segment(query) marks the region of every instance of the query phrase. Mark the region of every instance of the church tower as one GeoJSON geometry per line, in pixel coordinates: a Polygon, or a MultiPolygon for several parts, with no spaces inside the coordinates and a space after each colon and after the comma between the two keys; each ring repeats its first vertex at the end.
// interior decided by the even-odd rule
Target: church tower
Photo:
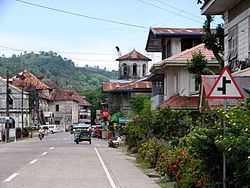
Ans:
{"type": "Polygon", "coordinates": [[[147,75],[148,65],[148,61],[151,61],[151,59],[145,56],[138,52],[134,49],[134,50],[125,55],[122,56],[115,60],[120,62],[119,63],[118,78],[118,79],[127,80],[135,80],[140,79],[147,75]]]}

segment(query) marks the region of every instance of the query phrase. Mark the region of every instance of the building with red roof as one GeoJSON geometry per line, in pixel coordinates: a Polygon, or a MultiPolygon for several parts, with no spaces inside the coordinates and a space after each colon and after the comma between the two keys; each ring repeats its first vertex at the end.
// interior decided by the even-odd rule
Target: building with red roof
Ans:
{"type": "Polygon", "coordinates": [[[138,94],[151,95],[151,89],[152,87],[151,82],[145,80],[148,70],[148,61],[152,60],[138,52],[135,49],[130,52],[116,59],[118,62],[119,60],[118,80],[107,82],[102,83],[102,90],[105,95],[106,101],[109,109],[112,114],[119,111],[123,111],[124,113],[128,113],[130,109],[130,101],[133,96],[138,94]]]}
{"type": "Polygon", "coordinates": [[[219,68],[218,63],[214,56],[212,52],[204,47],[204,44],[200,44],[192,48],[183,51],[161,61],[153,65],[150,70],[152,74],[157,75],[162,75],[164,80],[161,87],[165,88],[160,91],[163,97],[159,100],[160,95],[154,95],[152,98],[153,103],[151,108],[155,109],[158,107],[163,107],[168,105],[174,108],[178,108],[189,109],[194,110],[194,109],[198,110],[199,102],[199,95],[198,97],[200,86],[195,82],[194,75],[190,74],[187,69],[188,60],[191,60],[194,52],[200,52],[204,55],[208,62],[207,66],[215,73],[219,73],[219,68]]]}
{"type": "Polygon", "coordinates": [[[76,90],[72,89],[65,89],[59,88],[56,84],[52,83],[47,83],[48,86],[53,89],[53,90],[50,97],[50,101],[49,105],[54,117],[55,124],[60,124],[65,126],[71,125],[74,123],[90,123],[91,121],[91,113],[90,109],[92,105],[87,101],[85,97],[80,95],[76,90]]]}

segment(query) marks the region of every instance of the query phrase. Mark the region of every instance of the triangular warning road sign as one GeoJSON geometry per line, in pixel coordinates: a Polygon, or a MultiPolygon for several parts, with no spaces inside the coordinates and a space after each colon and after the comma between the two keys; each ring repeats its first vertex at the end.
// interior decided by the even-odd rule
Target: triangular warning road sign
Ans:
{"type": "Polygon", "coordinates": [[[226,68],[225,66],[220,75],[213,86],[208,95],[207,98],[212,99],[218,98],[221,99],[243,99],[244,97],[242,93],[227,67],[226,68]]]}

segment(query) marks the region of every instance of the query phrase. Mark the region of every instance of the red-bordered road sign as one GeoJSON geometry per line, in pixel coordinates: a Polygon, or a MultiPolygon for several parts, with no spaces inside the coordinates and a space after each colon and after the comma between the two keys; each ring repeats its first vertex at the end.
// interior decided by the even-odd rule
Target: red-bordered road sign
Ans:
{"type": "Polygon", "coordinates": [[[228,68],[226,67],[224,67],[224,68],[213,86],[209,93],[207,97],[209,99],[243,99],[244,97],[241,91],[236,82],[232,76],[228,68]]]}

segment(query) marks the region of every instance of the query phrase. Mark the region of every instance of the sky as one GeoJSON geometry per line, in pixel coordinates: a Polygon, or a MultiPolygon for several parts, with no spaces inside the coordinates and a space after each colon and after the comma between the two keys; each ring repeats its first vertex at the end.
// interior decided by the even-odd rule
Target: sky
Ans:
{"type": "MultiPolygon", "coordinates": [[[[161,58],[159,53],[147,53],[145,49],[150,27],[169,27],[192,28],[198,28],[202,27],[205,17],[200,15],[200,5],[195,4],[197,0],[21,0],[0,0],[0,53],[8,57],[14,54],[19,54],[25,52],[54,51],[64,57],[72,60],[76,66],[84,66],[87,64],[90,66],[97,66],[111,70],[118,70],[117,53],[115,47],[119,45],[122,55],[128,53],[134,49],[147,56],[152,59],[151,65],[156,62],[161,58]],[[37,5],[35,6],[28,3],[30,3],[37,5]]],[[[216,19],[215,24],[223,21],[220,19],[216,19]]]]}

